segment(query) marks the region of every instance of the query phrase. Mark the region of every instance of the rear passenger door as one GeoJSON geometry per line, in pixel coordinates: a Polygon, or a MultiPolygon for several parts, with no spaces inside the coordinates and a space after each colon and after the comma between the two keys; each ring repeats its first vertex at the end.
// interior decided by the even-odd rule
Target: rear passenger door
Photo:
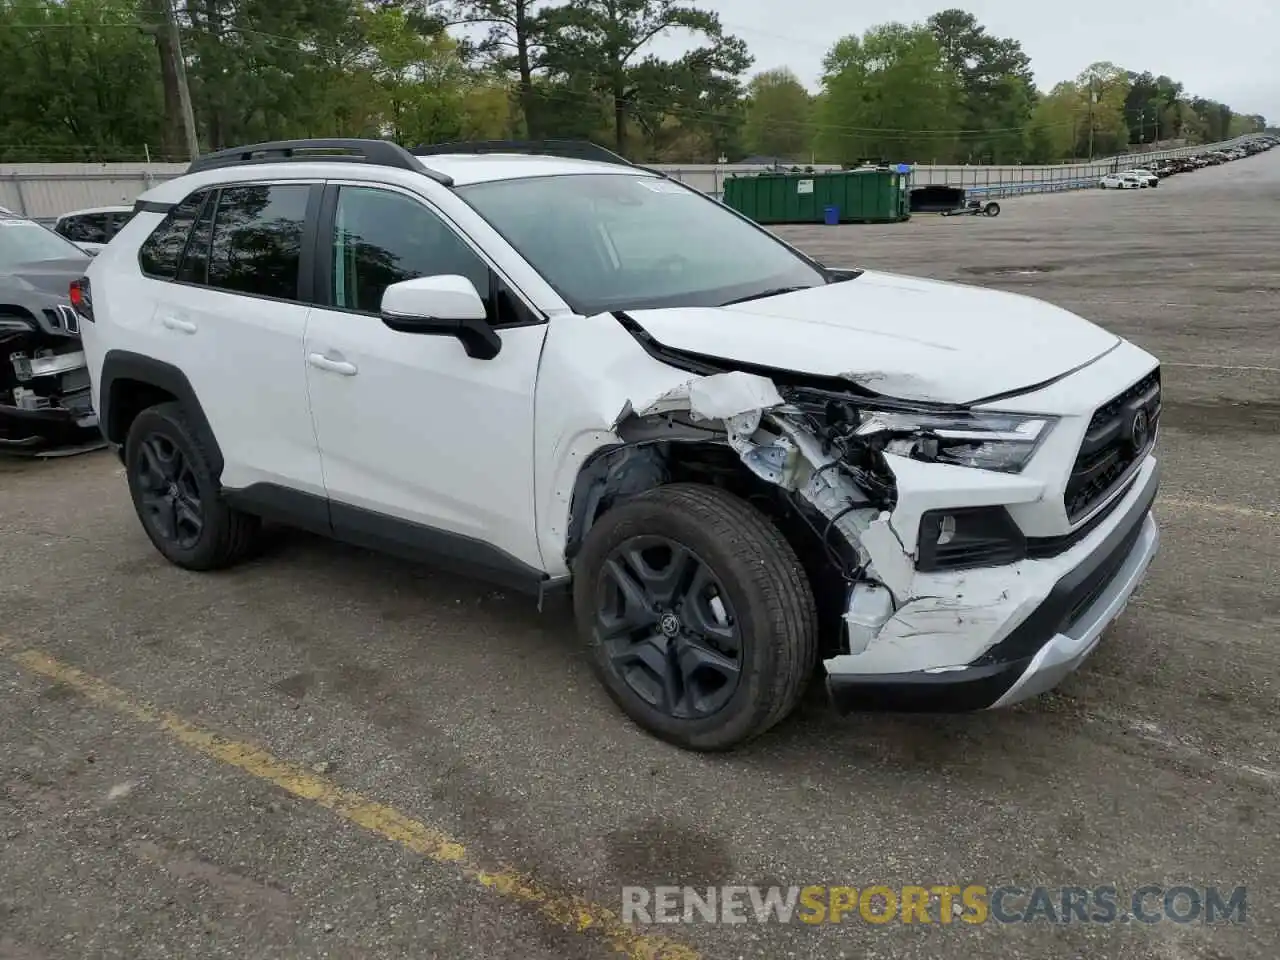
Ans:
{"type": "Polygon", "coordinates": [[[224,455],[223,486],[233,489],[257,487],[270,498],[272,488],[285,488],[324,497],[319,454],[308,405],[302,346],[308,310],[300,289],[310,289],[313,244],[308,242],[307,216],[318,209],[322,185],[302,182],[229,184],[189,198],[170,214],[171,229],[158,228],[139,253],[143,272],[158,282],[152,285],[156,303],[151,323],[158,356],[178,366],[187,375],[224,455]]]}

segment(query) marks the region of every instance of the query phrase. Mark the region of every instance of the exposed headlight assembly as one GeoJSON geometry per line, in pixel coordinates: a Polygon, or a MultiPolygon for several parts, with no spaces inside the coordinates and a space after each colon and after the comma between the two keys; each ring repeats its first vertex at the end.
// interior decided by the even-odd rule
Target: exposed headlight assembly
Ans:
{"type": "Polygon", "coordinates": [[[924,461],[1012,473],[1021,472],[1055,424],[1057,418],[1040,415],[1024,415],[969,411],[876,410],[863,408],[859,412],[860,422],[854,434],[863,438],[884,437],[884,452],[924,461]]]}

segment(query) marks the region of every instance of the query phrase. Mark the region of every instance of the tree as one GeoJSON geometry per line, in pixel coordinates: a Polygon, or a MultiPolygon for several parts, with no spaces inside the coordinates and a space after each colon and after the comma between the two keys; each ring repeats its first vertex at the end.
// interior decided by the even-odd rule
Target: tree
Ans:
{"type": "MultiPolygon", "coordinates": [[[[546,13],[545,27],[554,40],[547,50],[546,63],[553,73],[562,78],[585,72],[612,109],[615,143],[620,153],[626,150],[629,119],[644,105],[633,82],[637,62],[650,43],[664,33],[683,29],[703,38],[707,43],[690,54],[697,54],[707,76],[736,76],[748,67],[751,60],[742,41],[724,34],[717,14],[668,0],[569,0],[564,6],[553,8],[546,13]]],[[[659,61],[649,57],[646,68],[649,74],[659,61]]]]}
{"type": "Polygon", "coordinates": [[[1056,85],[1048,94],[1041,97],[1033,111],[1027,134],[1028,156],[1034,163],[1047,163],[1078,156],[1077,147],[1080,132],[1085,128],[1085,116],[1084,103],[1079,90],[1073,82],[1066,81],[1056,85]]]}
{"type": "Polygon", "coordinates": [[[743,136],[747,150],[755,154],[794,160],[808,159],[813,146],[812,111],[812,97],[794,73],[788,69],[781,68],[757,74],[748,85],[743,136]]]}
{"type": "MultiPolygon", "coordinates": [[[[146,20],[133,0],[9,0],[0,3],[0,55],[5,71],[4,95],[0,102],[0,149],[7,160],[53,160],[122,159],[143,155],[144,146],[161,154],[168,152],[164,132],[165,114],[154,42],[135,25],[146,20]]],[[[173,156],[182,157],[180,131],[174,143],[173,156]]]]}
{"type": "Polygon", "coordinates": [[[1091,159],[1100,154],[1123,152],[1128,143],[1130,134],[1125,113],[1125,105],[1129,90],[1128,72],[1106,61],[1092,64],[1082,72],[1075,82],[1079,97],[1083,101],[1086,121],[1082,137],[1085,147],[1081,153],[1091,159]]]}
{"type": "Polygon", "coordinates": [[[539,12],[540,0],[457,0],[449,16],[453,24],[484,25],[488,32],[477,46],[478,52],[489,59],[498,69],[517,75],[518,96],[528,135],[532,138],[543,137],[543,124],[535,89],[534,76],[542,57],[546,27],[544,15],[539,12]]]}
{"type": "Polygon", "coordinates": [[[926,27],[893,23],[870,29],[861,38],[852,35],[838,41],[824,60],[823,96],[819,114],[818,150],[822,156],[847,162],[867,158],[890,160],[917,159],[948,159],[954,147],[960,91],[935,38],[926,27]]]}
{"type": "Polygon", "coordinates": [[[443,33],[423,37],[402,10],[390,6],[367,14],[369,39],[376,54],[373,76],[383,98],[385,124],[394,140],[407,144],[440,142],[460,138],[465,124],[463,88],[467,78],[453,40],[443,33]]]}
{"type": "Polygon", "coordinates": [[[972,14],[958,9],[948,9],[931,16],[927,24],[960,89],[960,122],[965,131],[961,138],[961,153],[971,160],[979,159],[991,162],[1015,162],[1021,160],[1026,150],[1025,133],[1037,97],[1029,59],[1016,40],[997,38],[987,33],[972,14]]]}

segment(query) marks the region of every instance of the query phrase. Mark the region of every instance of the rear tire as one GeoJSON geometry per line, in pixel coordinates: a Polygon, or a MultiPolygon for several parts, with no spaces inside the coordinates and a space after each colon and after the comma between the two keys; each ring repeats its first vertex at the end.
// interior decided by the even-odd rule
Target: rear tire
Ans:
{"type": "Polygon", "coordinates": [[[995,217],[999,216],[1001,209],[999,204],[995,202],[989,202],[984,209],[985,216],[990,217],[995,217]]]}
{"type": "Polygon", "coordinates": [[[223,499],[220,484],[211,470],[207,456],[180,403],[168,402],[145,409],[132,422],[124,445],[124,460],[131,497],[144,529],[158,551],[173,564],[189,570],[204,571],[226,568],[251,555],[259,545],[261,526],[259,518],[231,508],[223,499]]]}
{"type": "Polygon", "coordinates": [[[642,494],[609,511],[592,526],[575,561],[574,609],[580,635],[590,650],[593,668],[613,700],[634,722],[663,740],[695,751],[724,751],[758,737],[793,711],[815,671],[817,656],[817,615],[812,590],[796,554],[777,528],[758,509],[718,488],[694,484],[673,484],[642,494]],[[687,555],[686,567],[675,563],[679,551],[687,555]],[[671,566],[662,566],[661,557],[672,557],[671,566]]]}

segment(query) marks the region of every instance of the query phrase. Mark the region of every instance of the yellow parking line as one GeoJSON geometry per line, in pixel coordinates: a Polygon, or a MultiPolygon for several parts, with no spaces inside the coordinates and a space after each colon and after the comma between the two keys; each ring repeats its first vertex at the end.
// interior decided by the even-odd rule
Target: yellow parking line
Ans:
{"type": "MultiPolygon", "coordinates": [[[[449,836],[390,807],[343,788],[292,763],[277,758],[257,746],[232,740],[202,729],[175,714],[134,698],[129,693],[36,650],[28,650],[11,655],[20,666],[72,688],[90,700],[145,724],[158,728],[182,745],[329,810],[340,817],[451,869],[467,880],[538,910],[548,920],[572,931],[601,936],[616,953],[631,960],[698,960],[699,954],[691,948],[660,937],[642,934],[620,920],[616,913],[579,897],[551,890],[509,868],[486,868],[473,861],[463,845],[449,836]]],[[[0,637],[0,648],[9,645],[0,637]]]]}

